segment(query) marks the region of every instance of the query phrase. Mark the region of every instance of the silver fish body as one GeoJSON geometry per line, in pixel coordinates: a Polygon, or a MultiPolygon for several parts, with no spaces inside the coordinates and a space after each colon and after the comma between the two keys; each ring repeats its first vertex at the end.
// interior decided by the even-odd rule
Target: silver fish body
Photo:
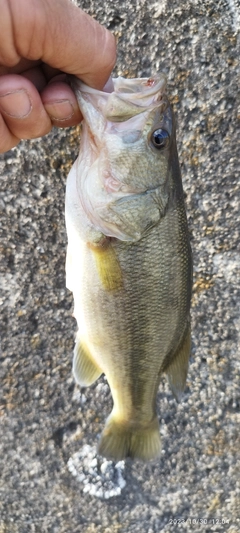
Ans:
{"type": "Polygon", "coordinates": [[[83,386],[91,385],[103,372],[106,376],[112,392],[114,406],[99,443],[99,454],[118,460],[128,456],[145,460],[157,457],[161,451],[156,405],[156,396],[162,372],[166,372],[174,395],[179,398],[185,386],[190,350],[190,307],[192,276],[191,253],[176,144],[174,117],[165,93],[166,80],[163,74],[154,78],[129,80],[120,78],[113,80],[115,92],[108,94],[91,89],[78,81],[73,82],[84,119],[80,154],[68,177],[66,196],[66,221],[68,237],[67,268],[67,286],[73,292],[78,329],[73,364],[73,372],[78,383],[83,386]]]}

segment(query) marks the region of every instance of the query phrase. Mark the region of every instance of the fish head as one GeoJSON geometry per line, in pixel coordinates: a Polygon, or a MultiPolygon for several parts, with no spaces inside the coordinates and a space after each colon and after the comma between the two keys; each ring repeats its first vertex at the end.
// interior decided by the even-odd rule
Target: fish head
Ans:
{"type": "Polygon", "coordinates": [[[117,230],[115,221],[110,219],[109,212],[114,204],[120,201],[124,204],[124,198],[143,194],[161,188],[162,203],[166,203],[168,196],[171,152],[175,145],[175,128],[173,116],[166,94],[166,78],[163,73],[151,78],[133,79],[116,78],[112,80],[114,89],[111,93],[96,90],[87,86],[74,77],[72,83],[83,117],[80,154],[76,164],[76,170],[79,195],[84,209],[93,224],[106,235],[122,238],[124,240],[131,240],[141,233],[136,231],[124,237],[124,232],[119,230],[119,223],[117,230]]]}

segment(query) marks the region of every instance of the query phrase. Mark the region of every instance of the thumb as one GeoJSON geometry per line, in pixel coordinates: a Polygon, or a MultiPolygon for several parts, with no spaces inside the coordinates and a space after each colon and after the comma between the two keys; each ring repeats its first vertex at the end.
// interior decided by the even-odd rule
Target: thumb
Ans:
{"type": "Polygon", "coordinates": [[[13,35],[11,40],[6,34],[6,40],[1,42],[9,42],[11,47],[11,55],[5,53],[5,57],[10,57],[12,65],[15,57],[15,65],[23,58],[30,60],[42,61],[53,67],[78,77],[85,83],[95,88],[101,89],[107,81],[114,66],[116,57],[116,48],[114,36],[106,29],[69,0],[8,0],[9,8],[8,18],[10,18],[13,35]]]}

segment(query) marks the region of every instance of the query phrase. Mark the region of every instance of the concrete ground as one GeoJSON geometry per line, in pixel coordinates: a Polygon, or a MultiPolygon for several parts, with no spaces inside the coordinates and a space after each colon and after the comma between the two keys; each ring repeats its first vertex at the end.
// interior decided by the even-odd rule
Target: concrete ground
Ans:
{"type": "Polygon", "coordinates": [[[178,143],[194,261],[194,287],[192,305],[192,356],[186,390],[181,403],[175,403],[164,378],[159,388],[158,411],[161,426],[162,452],[160,460],[146,464],[128,461],[116,464],[95,457],[95,446],[111,406],[111,397],[106,381],[102,377],[93,387],[81,391],[74,383],[71,373],[71,363],[76,325],[72,313],[72,297],[65,287],[65,261],[66,239],[64,220],[64,200],[66,176],[78,152],[79,130],[55,130],[43,139],[23,143],[0,158],[1,188],[1,330],[2,344],[0,372],[0,533],[149,533],[187,531],[236,533],[240,531],[240,444],[239,275],[239,208],[238,204],[239,138],[237,100],[239,81],[239,13],[237,0],[187,0],[183,3],[176,0],[127,0],[105,3],[85,0],[80,5],[118,35],[118,58],[114,75],[148,76],[161,69],[167,74],[170,98],[176,112],[178,124],[178,143]]]}

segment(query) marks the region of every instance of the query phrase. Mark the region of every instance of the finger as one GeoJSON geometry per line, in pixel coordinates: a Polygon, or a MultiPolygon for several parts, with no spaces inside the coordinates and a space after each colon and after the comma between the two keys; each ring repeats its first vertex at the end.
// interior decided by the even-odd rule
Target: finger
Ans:
{"type": "Polygon", "coordinates": [[[68,84],[60,81],[52,82],[45,87],[41,94],[42,101],[46,111],[51,119],[53,125],[61,127],[67,127],[77,125],[82,120],[82,116],[79,109],[76,97],[68,84]]]}
{"type": "Polygon", "coordinates": [[[8,128],[3,118],[0,113],[0,153],[2,153],[6,152],[14,147],[18,144],[20,139],[14,136],[8,128]]]}
{"type": "Polygon", "coordinates": [[[37,90],[29,80],[21,76],[13,74],[0,77],[0,113],[1,113],[5,123],[12,135],[20,139],[34,138],[42,136],[49,132],[52,126],[51,121],[44,107],[39,94],[37,90]]]}
{"type": "Polygon", "coordinates": [[[42,0],[42,2],[32,0],[30,9],[26,0],[10,0],[11,7],[10,14],[10,19],[13,36],[9,43],[9,31],[4,21],[10,22],[6,17],[1,14],[0,29],[1,39],[3,50],[2,56],[6,60],[0,62],[8,66],[16,65],[22,57],[31,60],[41,60],[53,67],[79,77],[87,84],[93,87],[101,89],[108,79],[116,60],[116,49],[115,40],[112,34],[70,1],[62,0],[42,0]]]}

